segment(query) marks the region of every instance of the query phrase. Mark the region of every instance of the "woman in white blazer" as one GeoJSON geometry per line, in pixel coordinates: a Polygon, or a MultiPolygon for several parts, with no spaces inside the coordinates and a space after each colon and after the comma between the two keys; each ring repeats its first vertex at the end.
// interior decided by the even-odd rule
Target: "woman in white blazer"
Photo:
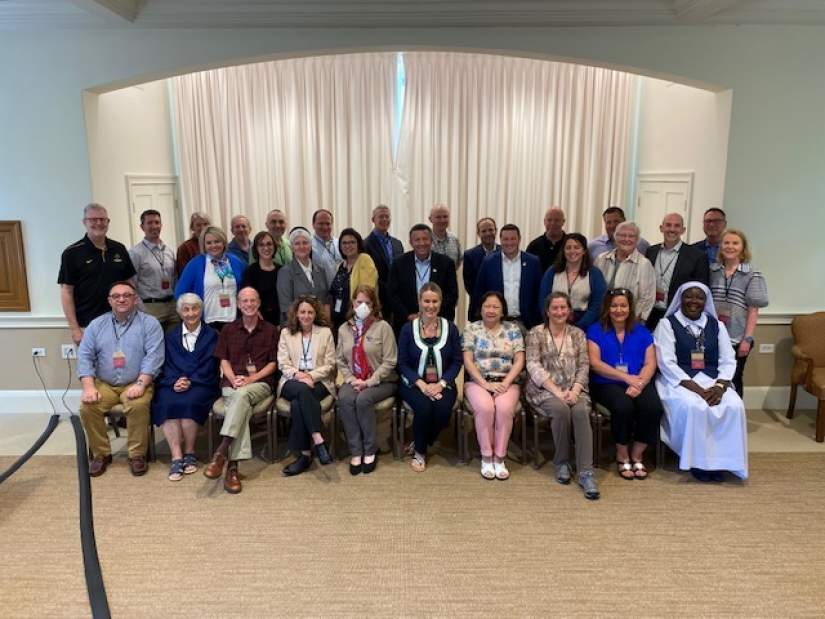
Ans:
{"type": "Polygon", "coordinates": [[[297,475],[308,469],[312,462],[311,449],[313,445],[322,465],[330,464],[332,460],[322,436],[321,403],[326,397],[335,395],[336,362],[334,341],[318,299],[309,295],[302,295],[290,305],[286,326],[281,332],[278,347],[278,365],[282,373],[278,386],[278,397],[291,401],[291,417],[292,421],[288,442],[290,450],[298,454],[298,458],[282,470],[285,476],[297,475]]]}

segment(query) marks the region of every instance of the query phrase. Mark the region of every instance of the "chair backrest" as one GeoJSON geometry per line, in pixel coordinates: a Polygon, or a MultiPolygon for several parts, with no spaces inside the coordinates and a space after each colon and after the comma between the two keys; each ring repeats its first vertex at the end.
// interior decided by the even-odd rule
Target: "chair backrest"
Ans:
{"type": "Polygon", "coordinates": [[[818,312],[794,318],[791,328],[795,344],[801,347],[814,361],[815,366],[825,366],[825,312],[818,312]]]}

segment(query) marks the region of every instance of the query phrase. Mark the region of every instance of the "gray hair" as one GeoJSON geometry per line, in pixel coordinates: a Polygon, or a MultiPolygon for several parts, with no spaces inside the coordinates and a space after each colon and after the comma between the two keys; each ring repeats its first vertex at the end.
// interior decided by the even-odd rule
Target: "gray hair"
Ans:
{"type": "Polygon", "coordinates": [[[312,244],[312,238],[309,232],[306,228],[300,227],[294,227],[290,232],[288,237],[291,245],[295,239],[301,236],[305,237],[308,242],[312,244]]]}
{"type": "Polygon", "coordinates": [[[92,202],[88,204],[84,207],[83,213],[85,219],[89,211],[94,210],[102,210],[108,214],[107,210],[102,204],[92,202]]]}
{"type": "Polygon", "coordinates": [[[176,312],[181,316],[184,305],[195,305],[202,309],[203,303],[201,297],[194,293],[189,292],[183,294],[177,299],[176,304],[176,312]]]}
{"type": "Polygon", "coordinates": [[[631,221],[625,221],[618,224],[614,232],[614,238],[621,230],[628,229],[632,229],[637,237],[640,237],[640,229],[637,224],[631,221]]]}
{"type": "Polygon", "coordinates": [[[386,205],[383,204],[379,204],[373,208],[371,215],[373,218],[377,213],[377,212],[381,210],[385,210],[390,211],[390,207],[386,205]]]}
{"type": "Polygon", "coordinates": [[[195,211],[190,216],[190,230],[194,228],[195,223],[200,220],[200,221],[204,221],[208,224],[211,223],[211,219],[207,213],[203,212],[195,211]]]}

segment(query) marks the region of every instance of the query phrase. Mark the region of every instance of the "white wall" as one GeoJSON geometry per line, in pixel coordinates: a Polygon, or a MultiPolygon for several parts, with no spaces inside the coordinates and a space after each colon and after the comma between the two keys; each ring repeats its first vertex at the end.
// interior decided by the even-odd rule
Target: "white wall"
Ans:
{"type": "MultiPolygon", "coordinates": [[[[653,172],[694,171],[691,220],[687,223],[690,241],[694,242],[703,239],[702,218],[704,210],[711,207],[723,208],[732,97],[732,91],[713,92],[651,78],[643,78],[641,82],[640,115],[637,168],[640,173],[653,172]]],[[[660,238],[654,237],[650,242],[661,242],[660,238]]],[[[747,229],[746,223],[736,224],[747,229]]]]}
{"type": "MultiPolygon", "coordinates": [[[[129,210],[125,178],[126,174],[144,174],[175,175],[175,170],[167,84],[164,79],[98,95],[89,93],[85,98],[85,110],[93,200],[107,207],[111,220],[109,236],[130,246],[130,218],[136,215],[129,210]]],[[[169,235],[164,235],[170,243],[175,240],[169,235]]]]}
{"type": "Polygon", "coordinates": [[[770,287],[773,311],[812,311],[823,307],[825,249],[820,242],[825,223],[825,131],[825,83],[820,62],[825,55],[825,28],[817,27],[680,27],[537,29],[427,29],[222,30],[218,31],[115,29],[90,32],[4,33],[0,41],[0,57],[14,60],[0,64],[0,209],[0,218],[23,220],[34,316],[60,316],[56,279],[60,250],[82,234],[78,211],[93,196],[81,92],[115,82],[156,80],[170,73],[280,55],[340,51],[414,48],[505,51],[555,59],[569,59],[633,70],[655,77],[675,76],[734,89],[724,202],[730,221],[746,221],[770,287]]]}

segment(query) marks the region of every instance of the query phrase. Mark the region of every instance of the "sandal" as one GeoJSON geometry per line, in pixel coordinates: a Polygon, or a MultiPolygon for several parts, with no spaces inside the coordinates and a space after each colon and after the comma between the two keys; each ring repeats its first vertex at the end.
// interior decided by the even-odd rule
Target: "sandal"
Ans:
{"type": "Polygon", "coordinates": [[[426,463],[423,455],[415,454],[412,459],[410,463],[411,468],[416,472],[424,472],[426,468],[426,463]]]}
{"type": "Polygon", "coordinates": [[[177,459],[171,461],[170,470],[167,478],[171,481],[178,481],[182,479],[184,474],[184,463],[183,459],[177,459]]]}
{"type": "Polygon", "coordinates": [[[481,476],[486,480],[493,480],[496,478],[496,474],[493,462],[490,461],[486,462],[482,460],[480,472],[481,476]]]}
{"type": "Polygon", "coordinates": [[[622,479],[631,480],[635,479],[635,474],[632,466],[630,462],[617,462],[617,467],[619,475],[622,479]]]}
{"type": "Polygon", "coordinates": [[[509,478],[510,474],[504,462],[495,462],[493,465],[495,473],[495,477],[499,480],[506,480],[509,478]]]}
{"type": "Polygon", "coordinates": [[[643,462],[641,461],[634,461],[632,468],[633,470],[635,479],[645,480],[648,476],[648,472],[643,462]]]}
{"type": "Polygon", "coordinates": [[[187,475],[195,473],[199,469],[197,457],[194,453],[188,453],[183,455],[183,473],[187,475]]]}

